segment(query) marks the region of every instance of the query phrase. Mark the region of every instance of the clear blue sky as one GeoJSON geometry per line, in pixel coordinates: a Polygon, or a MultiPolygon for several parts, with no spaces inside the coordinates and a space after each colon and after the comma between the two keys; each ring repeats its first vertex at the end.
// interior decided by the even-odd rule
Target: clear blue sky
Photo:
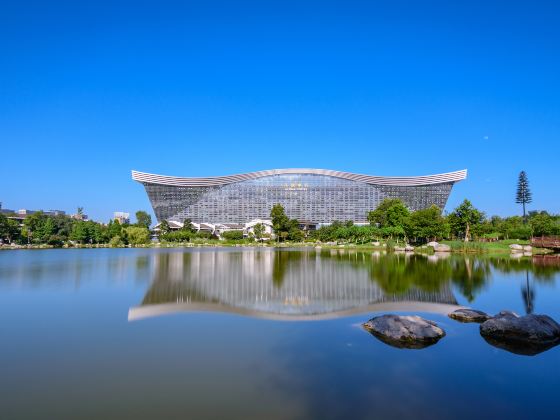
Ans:
{"type": "Polygon", "coordinates": [[[149,2],[3,1],[0,7],[0,140],[2,148],[0,198],[6,208],[52,208],[73,211],[79,205],[94,219],[108,220],[115,210],[151,209],[143,187],[130,179],[130,169],[179,176],[208,176],[287,167],[325,168],[378,175],[422,175],[468,168],[469,178],[455,187],[446,208],[451,209],[466,197],[488,214],[509,215],[521,211],[514,201],[518,171],[527,170],[534,198],[531,208],[560,212],[558,169],[560,158],[560,8],[557,1],[409,1],[283,1],[175,2],[149,2]]]}

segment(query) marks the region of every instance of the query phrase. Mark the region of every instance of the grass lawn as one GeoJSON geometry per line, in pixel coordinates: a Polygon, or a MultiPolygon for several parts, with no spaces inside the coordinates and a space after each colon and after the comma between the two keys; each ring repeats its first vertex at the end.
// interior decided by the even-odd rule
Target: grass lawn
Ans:
{"type": "Polygon", "coordinates": [[[512,244],[529,245],[531,241],[525,240],[519,240],[510,239],[506,240],[502,240],[494,242],[478,242],[448,241],[442,241],[441,243],[451,246],[453,251],[462,252],[474,252],[472,253],[480,252],[510,252],[509,246],[512,244]]]}

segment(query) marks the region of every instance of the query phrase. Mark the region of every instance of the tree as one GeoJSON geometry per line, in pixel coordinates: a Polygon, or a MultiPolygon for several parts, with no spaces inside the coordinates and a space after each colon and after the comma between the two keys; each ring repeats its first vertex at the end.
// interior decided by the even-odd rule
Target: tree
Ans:
{"type": "Polygon", "coordinates": [[[45,224],[47,217],[42,211],[38,211],[29,215],[24,219],[23,224],[25,229],[25,233],[29,241],[40,242],[44,224],[45,224]]]}
{"type": "Polygon", "coordinates": [[[413,212],[410,216],[409,221],[409,232],[412,237],[425,239],[426,241],[439,239],[448,235],[449,231],[449,226],[446,222],[444,217],[441,214],[440,208],[433,204],[431,207],[413,212]]]}
{"type": "Polygon", "coordinates": [[[396,203],[388,208],[386,214],[386,226],[395,227],[399,227],[406,228],[410,214],[409,210],[402,201],[396,203]]]}
{"type": "Polygon", "coordinates": [[[256,223],[253,228],[253,232],[254,236],[257,241],[261,241],[263,237],[265,232],[265,228],[263,224],[261,223],[256,223]]]}
{"type": "Polygon", "coordinates": [[[151,217],[147,212],[140,210],[135,213],[137,221],[136,225],[139,227],[144,227],[147,229],[149,229],[152,223],[152,221],[151,217]]]}
{"type": "Polygon", "coordinates": [[[285,213],[283,206],[280,204],[275,204],[271,210],[270,216],[272,220],[273,229],[278,239],[283,238],[283,239],[287,238],[287,233],[289,228],[288,223],[289,225],[289,219],[285,213]]]}
{"type": "Polygon", "coordinates": [[[529,223],[532,229],[533,236],[539,236],[556,235],[560,234],[560,218],[552,216],[545,211],[539,212],[535,212],[531,211],[533,212],[529,212],[529,223]]]}
{"type": "Polygon", "coordinates": [[[195,229],[192,223],[191,219],[188,219],[188,218],[184,220],[182,230],[187,232],[194,233],[195,229]]]}
{"type": "Polygon", "coordinates": [[[518,182],[516,197],[516,203],[522,204],[523,210],[523,219],[525,224],[527,220],[526,215],[526,204],[532,203],[532,195],[530,190],[529,185],[528,179],[525,171],[521,171],[519,175],[518,182]]]}
{"type": "Polygon", "coordinates": [[[0,239],[8,243],[12,243],[19,235],[19,224],[15,220],[9,219],[4,215],[0,213],[0,239]]]}
{"type": "Polygon", "coordinates": [[[484,220],[484,213],[475,208],[469,200],[465,199],[448,217],[449,224],[453,233],[458,236],[464,236],[464,241],[468,243],[472,231],[478,229],[484,220]]]}
{"type": "Polygon", "coordinates": [[[400,227],[404,228],[408,219],[410,212],[402,200],[390,198],[382,201],[375,210],[369,212],[367,216],[368,220],[372,225],[376,225],[382,228],[385,227],[400,227]]]}
{"type": "Polygon", "coordinates": [[[150,239],[150,233],[148,229],[144,227],[134,226],[129,226],[124,229],[126,233],[129,243],[133,245],[137,245],[149,243],[150,239]]]}
{"type": "Polygon", "coordinates": [[[122,236],[121,234],[122,230],[122,225],[117,221],[119,220],[110,220],[107,226],[107,235],[109,239],[110,239],[116,236],[120,236],[122,240],[122,236]]]}
{"type": "Polygon", "coordinates": [[[81,243],[86,243],[90,239],[90,235],[89,235],[87,222],[86,222],[80,220],[75,223],[74,222],[70,236],[71,240],[81,243]]]}
{"type": "Polygon", "coordinates": [[[167,220],[162,220],[159,225],[160,236],[168,234],[171,230],[171,229],[167,220]]]}
{"type": "Polygon", "coordinates": [[[304,233],[299,227],[299,222],[295,219],[290,219],[288,225],[288,238],[289,240],[299,242],[303,241],[304,237],[304,233]]]}
{"type": "Polygon", "coordinates": [[[284,240],[301,241],[303,238],[303,233],[299,227],[299,222],[295,219],[290,219],[285,213],[283,206],[280,204],[275,204],[271,210],[270,216],[271,216],[273,228],[278,240],[280,239],[284,240]]]}
{"type": "Polygon", "coordinates": [[[397,238],[402,237],[406,239],[406,233],[408,227],[410,212],[402,200],[390,198],[382,201],[376,209],[368,213],[368,220],[372,226],[376,226],[380,228],[380,231],[383,236],[392,238],[395,237],[397,238]]]}

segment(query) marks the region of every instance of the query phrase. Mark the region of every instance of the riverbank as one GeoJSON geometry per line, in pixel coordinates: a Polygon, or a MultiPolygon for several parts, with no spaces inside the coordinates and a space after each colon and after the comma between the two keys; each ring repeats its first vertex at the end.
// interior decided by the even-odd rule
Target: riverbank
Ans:
{"type": "MultiPolygon", "coordinates": [[[[75,244],[58,247],[44,244],[36,245],[0,245],[0,250],[43,249],[83,249],[106,248],[185,248],[208,247],[251,247],[274,248],[301,248],[332,249],[352,249],[366,251],[404,252],[430,254],[434,253],[433,247],[425,245],[405,247],[405,244],[379,242],[360,244],[353,243],[289,242],[263,242],[259,243],[245,240],[241,241],[200,240],[191,242],[155,242],[137,245],[120,245],[116,246],[109,244],[75,244]]],[[[450,247],[449,253],[458,254],[507,254],[511,253],[510,245],[515,244],[525,246],[530,245],[529,241],[519,240],[503,240],[494,242],[484,242],[442,241],[440,244],[450,247]]],[[[532,248],[529,255],[553,253],[552,251],[544,248],[532,248]]]]}

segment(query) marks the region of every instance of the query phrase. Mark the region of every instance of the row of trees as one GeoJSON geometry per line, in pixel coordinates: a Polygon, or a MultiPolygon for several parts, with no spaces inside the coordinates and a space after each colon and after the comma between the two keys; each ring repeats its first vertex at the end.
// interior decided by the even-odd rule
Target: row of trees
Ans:
{"type": "MultiPolygon", "coordinates": [[[[385,239],[418,243],[444,239],[476,240],[525,239],[535,236],[560,234],[560,216],[551,215],[546,212],[529,212],[525,219],[519,216],[503,218],[496,216],[488,218],[468,200],[465,200],[447,216],[443,215],[439,207],[435,206],[411,212],[401,199],[386,199],[374,210],[367,214],[369,225],[363,226],[354,225],[351,221],[344,222],[338,221],[310,233],[306,240],[327,242],[332,241],[341,241],[355,243],[364,243],[385,239]]],[[[305,232],[300,229],[298,220],[287,217],[282,204],[275,204],[271,210],[270,216],[277,242],[288,241],[299,242],[307,238],[305,232]]],[[[209,233],[195,231],[191,223],[187,218],[182,229],[173,232],[165,221],[160,224],[160,239],[171,242],[188,242],[195,238],[206,239],[218,239],[209,233]]],[[[244,239],[242,230],[222,233],[224,239],[234,241],[244,239]]],[[[259,240],[264,237],[264,227],[257,225],[254,229],[254,239],[259,240]]]]}
{"type": "Polygon", "coordinates": [[[150,239],[149,227],[151,223],[151,216],[143,211],[137,211],[137,224],[121,224],[117,221],[110,221],[107,225],[92,221],[86,221],[62,215],[51,216],[39,211],[27,216],[21,224],[18,220],[8,218],[5,214],[0,214],[0,240],[5,243],[16,243],[22,245],[30,244],[39,245],[43,244],[55,246],[62,246],[68,242],[80,244],[110,244],[116,246],[129,244],[136,245],[148,243],[150,239]]]}
{"type": "Polygon", "coordinates": [[[328,226],[324,226],[313,233],[313,238],[323,241],[345,241],[359,243],[382,239],[405,240],[417,243],[443,239],[479,240],[516,239],[528,239],[533,236],[550,235],[560,235],[560,215],[551,215],[546,212],[529,212],[525,218],[518,216],[503,218],[496,216],[487,218],[483,212],[473,206],[469,200],[465,200],[447,216],[442,215],[441,210],[436,206],[412,212],[406,206],[400,199],[385,199],[375,210],[368,213],[369,226],[356,226],[351,222],[336,222],[328,226]]]}

